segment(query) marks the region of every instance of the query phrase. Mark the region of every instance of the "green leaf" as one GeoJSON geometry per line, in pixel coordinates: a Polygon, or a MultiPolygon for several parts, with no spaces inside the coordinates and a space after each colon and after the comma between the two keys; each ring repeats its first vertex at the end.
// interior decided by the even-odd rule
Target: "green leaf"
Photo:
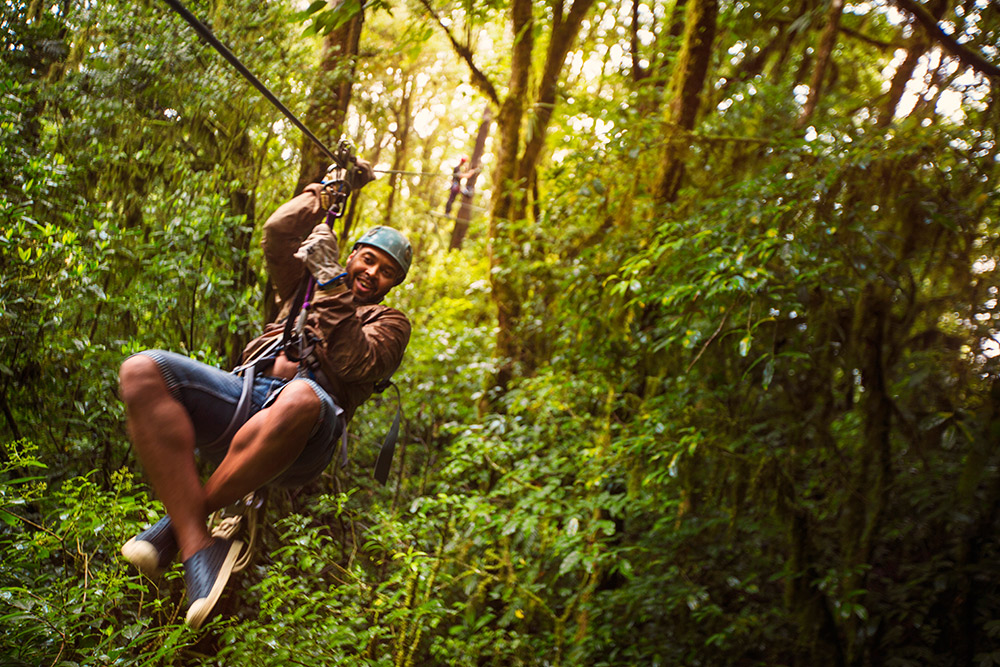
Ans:
{"type": "Polygon", "coordinates": [[[739,343],[739,355],[742,357],[746,357],[749,352],[751,343],[751,335],[748,331],[741,339],[739,343]]]}
{"type": "Polygon", "coordinates": [[[772,356],[766,363],[762,375],[762,385],[763,389],[767,390],[772,382],[774,374],[774,360],[772,356]]]}

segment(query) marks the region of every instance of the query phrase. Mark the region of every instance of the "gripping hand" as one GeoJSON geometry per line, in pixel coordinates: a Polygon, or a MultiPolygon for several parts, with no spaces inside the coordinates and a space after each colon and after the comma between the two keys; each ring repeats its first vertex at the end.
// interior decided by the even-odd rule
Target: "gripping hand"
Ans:
{"type": "Polygon", "coordinates": [[[293,255],[303,262],[306,268],[316,280],[318,286],[322,289],[328,288],[340,278],[344,272],[338,260],[339,250],[336,238],[329,226],[325,222],[315,226],[311,233],[293,255]]]}

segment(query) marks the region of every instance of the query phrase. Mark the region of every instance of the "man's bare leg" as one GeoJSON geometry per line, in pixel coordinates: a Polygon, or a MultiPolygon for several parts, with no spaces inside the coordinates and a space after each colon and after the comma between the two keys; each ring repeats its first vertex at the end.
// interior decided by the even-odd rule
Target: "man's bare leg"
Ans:
{"type": "Polygon", "coordinates": [[[121,394],[126,406],[128,427],[134,448],[145,473],[157,496],[165,506],[183,555],[186,557],[209,542],[210,538],[206,525],[207,512],[204,491],[199,478],[194,456],[195,436],[193,424],[184,407],[171,395],[155,361],[143,355],[137,355],[125,360],[120,370],[121,394]]]}
{"type": "Polygon", "coordinates": [[[194,455],[194,428],[184,407],[171,396],[155,361],[139,354],[126,360],[120,371],[122,395],[127,407],[129,429],[137,454],[151,485],[169,514],[183,561],[212,542],[206,523],[209,514],[260,488],[289,466],[300,454],[319,415],[320,403],[312,388],[304,382],[290,382],[272,405],[254,415],[235,435],[225,458],[203,487],[198,476],[194,455]]]}
{"type": "Polygon", "coordinates": [[[300,455],[319,416],[321,404],[313,389],[305,382],[292,380],[281,392],[273,404],[255,414],[235,435],[226,456],[207,481],[204,488],[207,508],[210,512],[225,506],[262,487],[291,465],[300,455]]]}

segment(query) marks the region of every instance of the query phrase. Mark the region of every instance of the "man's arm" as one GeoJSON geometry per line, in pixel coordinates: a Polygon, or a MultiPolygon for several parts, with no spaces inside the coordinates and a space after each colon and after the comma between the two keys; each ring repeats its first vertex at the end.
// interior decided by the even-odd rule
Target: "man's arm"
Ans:
{"type": "Polygon", "coordinates": [[[305,274],[303,262],[294,256],[304,238],[321,221],[323,211],[319,194],[322,189],[322,184],[309,184],[303,192],[278,208],[264,223],[262,245],[269,274],[283,303],[293,298],[305,274]]]}

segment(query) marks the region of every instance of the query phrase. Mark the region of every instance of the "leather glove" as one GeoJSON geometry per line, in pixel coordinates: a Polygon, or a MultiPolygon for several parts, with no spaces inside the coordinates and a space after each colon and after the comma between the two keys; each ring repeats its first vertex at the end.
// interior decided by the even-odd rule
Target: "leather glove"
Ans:
{"type": "Polygon", "coordinates": [[[352,168],[350,181],[353,188],[359,189],[376,178],[372,166],[365,160],[358,158],[352,168]]]}
{"type": "MultiPolygon", "coordinates": [[[[369,162],[360,158],[356,158],[344,178],[354,190],[360,189],[376,178],[372,167],[369,162]]],[[[334,182],[338,176],[338,167],[335,165],[331,165],[325,176],[324,181],[334,182]]]]}
{"type": "MultiPolygon", "coordinates": [[[[373,169],[369,163],[362,159],[356,159],[344,177],[351,191],[359,190],[375,178],[373,169]]],[[[334,164],[323,179],[328,183],[319,194],[321,209],[326,210],[330,209],[334,202],[338,188],[337,181],[337,168],[334,164]]]]}
{"type": "Polygon", "coordinates": [[[303,262],[308,270],[316,280],[319,289],[327,289],[345,276],[343,268],[339,263],[339,247],[335,236],[327,224],[322,223],[315,226],[311,233],[299,247],[294,256],[303,262]]]}

